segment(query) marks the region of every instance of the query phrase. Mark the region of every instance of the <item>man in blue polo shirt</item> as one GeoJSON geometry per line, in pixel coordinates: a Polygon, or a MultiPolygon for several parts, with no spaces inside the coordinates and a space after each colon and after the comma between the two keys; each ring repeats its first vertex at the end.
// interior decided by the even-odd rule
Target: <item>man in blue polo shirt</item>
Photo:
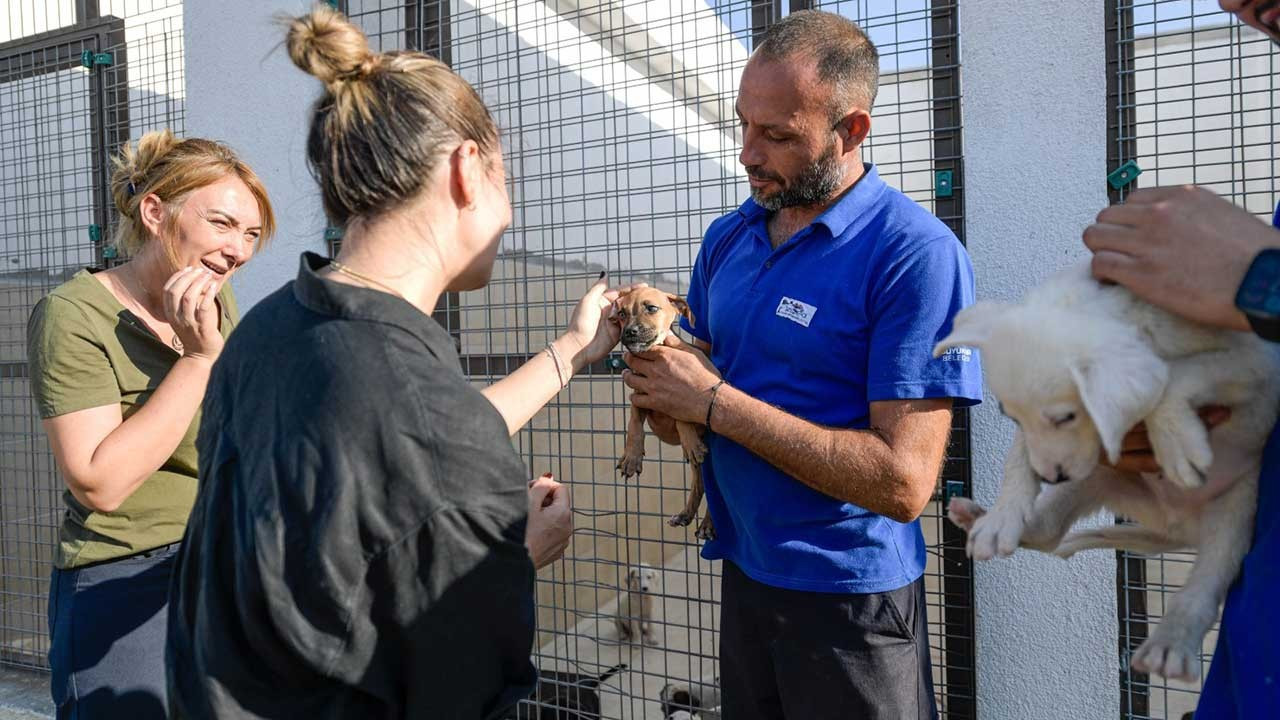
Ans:
{"type": "MultiPolygon", "coordinates": [[[[1085,232],[1085,244],[1094,251],[1093,270],[1096,277],[1120,283],[1148,301],[1193,320],[1242,331],[1252,331],[1273,342],[1280,341],[1280,318],[1269,317],[1243,295],[1237,306],[1237,290],[1244,284],[1269,288],[1274,298],[1280,298],[1280,274],[1266,256],[1280,246],[1280,206],[1270,228],[1242,209],[1202,188],[1181,187],[1144,190],[1131,194],[1126,203],[1105,209],[1085,232]]],[[[1241,720],[1276,716],[1280,709],[1280,630],[1270,616],[1280,591],[1280,429],[1276,429],[1264,451],[1253,544],[1226,599],[1218,641],[1195,715],[1195,720],[1241,720]]],[[[1280,3],[1273,0],[1220,0],[1221,7],[1280,43],[1280,3]]],[[[1132,469],[1151,470],[1150,458],[1133,457],[1132,469]]]]}
{"type": "Polygon", "coordinates": [[[696,322],[684,326],[711,360],[665,347],[627,358],[635,405],[656,411],[654,431],[668,443],[676,440],[670,418],[709,424],[704,480],[716,537],[703,548],[703,557],[724,560],[720,644],[723,715],[729,718],[935,718],[922,576],[927,554],[917,518],[932,496],[944,457],[953,407],[975,404],[982,396],[977,352],[955,351],[935,360],[931,348],[948,333],[954,314],[973,300],[972,268],[964,249],[944,224],[882,180],[861,158],[860,146],[868,134],[879,71],[877,50],[855,23],[829,12],[792,13],[771,27],[744,69],[736,105],[752,198],[707,229],[686,296],[696,322]]]}

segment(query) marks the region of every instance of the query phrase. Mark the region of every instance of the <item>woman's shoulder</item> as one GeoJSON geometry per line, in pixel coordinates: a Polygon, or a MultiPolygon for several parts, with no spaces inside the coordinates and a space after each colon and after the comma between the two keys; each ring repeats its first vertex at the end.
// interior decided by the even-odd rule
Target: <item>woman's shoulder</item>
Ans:
{"type": "Polygon", "coordinates": [[[96,315],[114,315],[110,308],[104,307],[111,298],[109,290],[87,270],[81,270],[42,297],[33,308],[29,326],[55,324],[60,325],[71,324],[91,324],[91,318],[96,315]]]}

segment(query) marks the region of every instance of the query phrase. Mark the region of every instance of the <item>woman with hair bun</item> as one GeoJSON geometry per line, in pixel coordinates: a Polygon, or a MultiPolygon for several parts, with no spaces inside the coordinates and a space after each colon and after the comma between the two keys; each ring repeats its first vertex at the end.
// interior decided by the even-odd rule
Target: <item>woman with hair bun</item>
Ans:
{"type": "Polygon", "coordinates": [[[336,11],[321,6],[289,23],[287,48],[294,63],[326,86],[311,114],[306,153],[330,223],[345,228],[341,251],[335,260],[304,253],[296,279],[255,306],[232,338],[210,381],[199,447],[202,485],[175,574],[168,647],[171,713],[182,718],[485,718],[503,712],[533,689],[534,570],[560,557],[572,531],[567,489],[546,475],[533,480],[509,439],[584,366],[603,357],[618,341],[620,329],[605,313],[618,291],[607,291],[603,273],[573,310],[567,329],[505,378],[481,390],[464,376],[452,337],[430,317],[442,293],[479,289],[489,281],[501,234],[512,220],[496,126],[476,92],[442,62],[417,52],[371,53],[362,33],[336,11]]]}
{"type": "Polygon", "coordinates": [[[134,147],[126,146],[115,159],[110,188],[121,219],[113,242],[131,260],[107,271],[80,271],[37,303],[27,326],[31,390],[64,486],[65,508],[54,559],[49,602],[51,689],[59,718],[164,718],[166,713],[164,656],[169,578],[197,488],[196,438],[200,406],[211,369],[239,316],[228,280],[273,233],[274,219],[265,188],[251,169],[228,148],[216,142],[194,138],[180,140],[167,130],[145,134],[134,147]]]}

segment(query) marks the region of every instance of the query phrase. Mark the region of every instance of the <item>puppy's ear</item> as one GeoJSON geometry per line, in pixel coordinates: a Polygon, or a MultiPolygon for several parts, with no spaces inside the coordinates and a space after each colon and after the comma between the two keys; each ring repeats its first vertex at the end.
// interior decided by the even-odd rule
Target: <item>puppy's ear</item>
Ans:
{"type": "Polygon", "coordinates": [[[1120,457],[1124,435],[1151,412],[1159,402],[1168,379],[1168,366],[1145,346],[1135,341],[1124,345],[1105,348],[1105,353],[1071,363],[1069,369],[1082,401],[1098,432],[1109,461],[1115,463],[1120,457]]]}
{"type": "Polygon", "coordinates": [[[667,297],[680,315],[682,315],[688,319],[690,326],[696,326],[696,321],[686,301],[682,298],[676,295],[668,293],[667,297]]]}
{"type": "Polygon", "coordinates": [[[1009,306],[991,301],[980,301],[962,310],[955,316],[951,333],[936,345],[933,350],[934,358],[940,357],[950,348],[964,346],[981,348],[988,340],[993,329],[1005,313],[1009,310],[1009,306]]]}

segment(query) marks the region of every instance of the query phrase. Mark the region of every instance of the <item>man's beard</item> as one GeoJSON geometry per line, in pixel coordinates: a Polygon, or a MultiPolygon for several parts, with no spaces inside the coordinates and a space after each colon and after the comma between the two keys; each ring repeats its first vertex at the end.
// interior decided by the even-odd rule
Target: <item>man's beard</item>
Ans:
{"type": "MultiPolygon", "coordinates": [[[[835,143],[832,143],[824,153],[810,165],[800,172],[795,179],[778,191],[766,195],[761,188],[751,188],[751,194],[756,203],[768,211],[775,211],[789,207],[805,207],[820,204],[830,199],[840,187],[844,173],[836,153],[835,143]]],[[[780,184],[780,177],[772,174],[755,175],[769,179],[780,184]]]]}

